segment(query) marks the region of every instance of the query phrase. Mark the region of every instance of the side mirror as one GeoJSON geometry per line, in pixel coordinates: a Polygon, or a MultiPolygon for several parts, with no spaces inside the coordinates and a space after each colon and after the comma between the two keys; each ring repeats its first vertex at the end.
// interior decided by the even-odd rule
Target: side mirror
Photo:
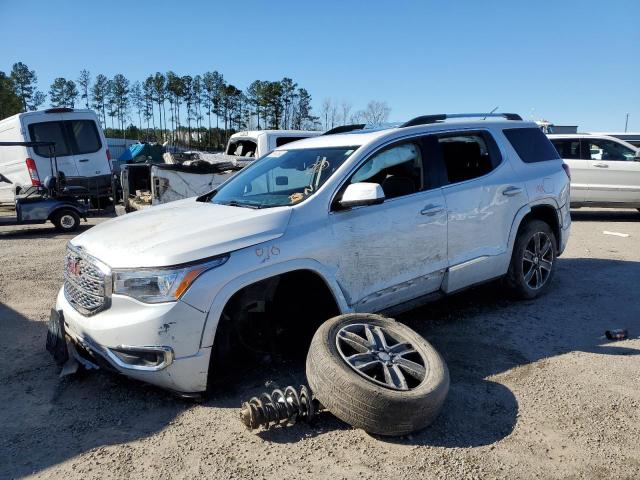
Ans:
{"type": "Polygon", "coordinates": [[[346,189],[339,203],[344,208],[377,204],[383,203],[385,196],[382,188],[379,184],[375,183],[360,182],[358,183],[350,184],[346,189]]]}
{"type": "Polygon", "coordinates": [[[636,153],[636,154],[633,160],[637,162],[640,162],[640,151],[639,149],[636,153]]]}

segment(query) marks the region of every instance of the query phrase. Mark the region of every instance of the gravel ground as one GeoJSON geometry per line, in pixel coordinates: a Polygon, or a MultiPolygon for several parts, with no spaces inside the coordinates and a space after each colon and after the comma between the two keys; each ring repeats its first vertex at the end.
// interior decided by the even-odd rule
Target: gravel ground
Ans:
{"type": "MultiPolygon", "coordinates": [[[[574,212],[573,233],[549,294],[536,301],[516,302],[505,300],[495,284],[477,288],[413,311],[398,318],[425,336],[442,354],[450,367],[451,389],[440,416],[430,428],[406,438],[388,439],[371,436],[324,414],[312,428],[303,424],[256,434],[246,431],[238,420],[239,402],[262,390],[266,379],[282,385],[304,381],[303,362],[285,360],[262,365],[239,378],[217,397],[198,404],[180,400],[158,389],[102,372],[58,379],[58,370],[44,348],[47,317],[62,279],[61,266],[65,244],[72,236],[57,234],[49,226],[0,227],[0,479],[31,476],[38,478],[263,478],[272,479],[308,477],[333,479],[390,478],[639,478],[640,386],[640,302],[637,298],[640,270],[640,214],[634,210],[600,211],[583,209],[574,212]],[[609,343],[602,335],[607,328],[628,327],[632,339],[609,343]],[[604,230],[631,234],[626,238],[602,234],[604,230]]],[[[104,219],[89,219],[91,225],[104,219]]]]}

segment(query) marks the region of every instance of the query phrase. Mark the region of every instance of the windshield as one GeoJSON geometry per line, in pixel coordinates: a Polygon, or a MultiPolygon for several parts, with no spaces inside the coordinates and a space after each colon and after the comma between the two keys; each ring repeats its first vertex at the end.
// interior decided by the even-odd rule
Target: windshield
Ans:
{"type": "Polygon", "coordinates": [[[337,148],[322,148],[287,150],[276,150],[245,168],[216,191],[210,202],[218,204],[256,208],[264,208],[297,204],[314,194],[358,147],[339,147],[337,148]]]}

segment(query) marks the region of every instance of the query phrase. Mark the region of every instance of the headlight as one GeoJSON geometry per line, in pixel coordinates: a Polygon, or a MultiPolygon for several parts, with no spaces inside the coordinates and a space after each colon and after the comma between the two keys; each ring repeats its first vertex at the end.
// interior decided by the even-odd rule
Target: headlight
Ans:
{"type": "Polygon", "coordinates": [[[224,264],[230,258],[226,255],[203,263],[186,266],[138,270],[113,270],[113,293],[132,297],[146,303],[157,303],[175,301],[180,298],[198,276],[206,271],[224,264]]]}

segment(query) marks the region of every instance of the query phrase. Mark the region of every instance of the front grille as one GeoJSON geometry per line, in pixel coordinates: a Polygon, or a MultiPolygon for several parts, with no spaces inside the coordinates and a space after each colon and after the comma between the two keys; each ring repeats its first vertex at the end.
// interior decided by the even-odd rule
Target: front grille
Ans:
{"type": "Polygon", "coordinates": [[[64,291],[66,299],[76,310],[85,315],[92,315],[106,308],[108,304],[107,291],[107,286],[108,276],[105,268],[98,265],[98,261],[76,249],[68,247],[65,258],[64,273],[64,291]]]}

